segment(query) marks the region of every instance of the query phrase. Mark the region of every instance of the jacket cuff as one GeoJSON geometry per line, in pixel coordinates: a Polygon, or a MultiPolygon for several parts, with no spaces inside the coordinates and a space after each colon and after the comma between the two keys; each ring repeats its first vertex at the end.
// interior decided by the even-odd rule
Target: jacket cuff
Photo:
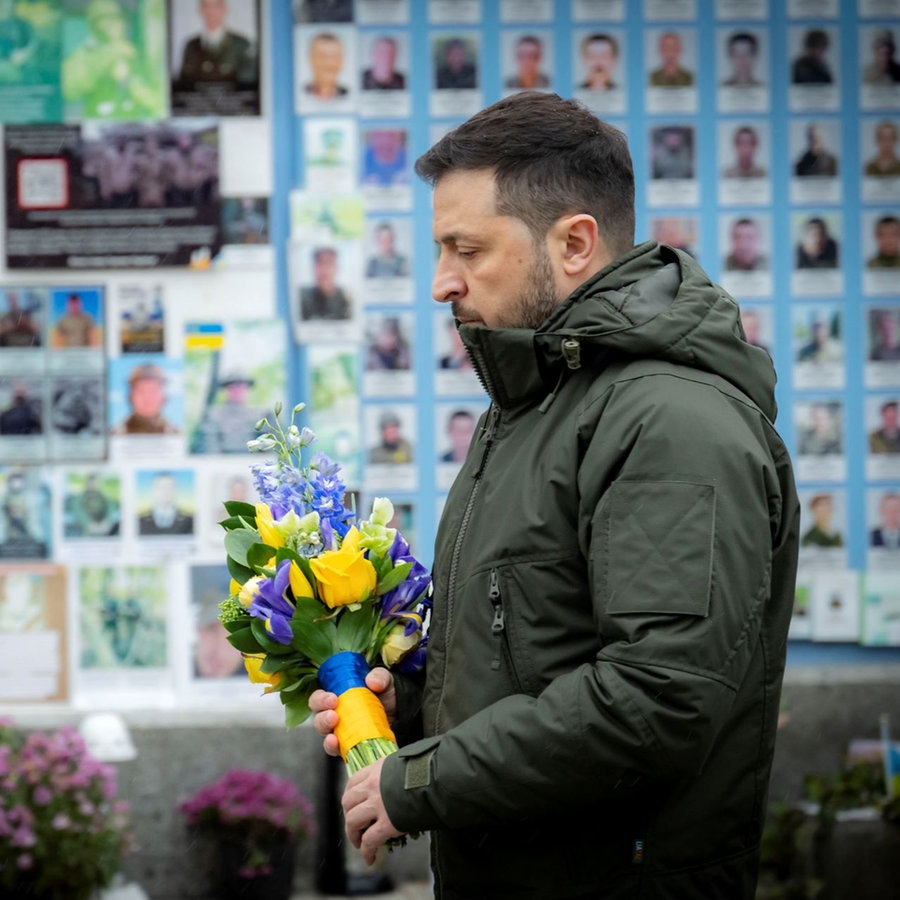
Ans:
{"type": "Polygon", "coordinates": [[[440,737],[431,737],[402,748],[386,758],[381,770],[380,785],[383,802],[391,822],[399,830],[406,832],[419,832],[431,829],[439,824],[434,815],[428,799],[429,790],[435,778],[435,758],[440,742],[440,737]]]}

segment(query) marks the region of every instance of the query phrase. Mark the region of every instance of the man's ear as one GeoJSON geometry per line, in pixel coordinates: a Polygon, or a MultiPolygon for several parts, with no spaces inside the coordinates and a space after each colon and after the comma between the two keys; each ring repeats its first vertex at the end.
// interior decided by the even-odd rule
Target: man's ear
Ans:
{"type": "Polygon", "coordinates": [[[557,262],[566,277],[583,278],[599,268],[598,261],[601,257],[605,257],[605,248],[594,217],[584,212],[561,217],[551,228],[551,242],[556,252],[557,262]]]}

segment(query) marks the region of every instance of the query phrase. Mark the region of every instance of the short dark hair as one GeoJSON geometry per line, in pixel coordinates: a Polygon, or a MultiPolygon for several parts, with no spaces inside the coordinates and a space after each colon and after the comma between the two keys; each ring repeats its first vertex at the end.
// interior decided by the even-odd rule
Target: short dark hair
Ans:
{"type": "Polygon", "coordinates": [[[596,219],[599,231],[611,253],[619,255],[631,249],[634,242],[634,179],[632,161],[624,135],[619,130],[595,117],[582,103],[552,93],[525,91],[493,103],[447,134],[416,161],[415,172],[432,186],[449,172],[486,170],[494,173],[496,212],[522,220],[536,240],[542,239],[561,215],[587,213],[596,219]]]}
{"type": "Polygon", "coordinates": [[[728,39],[727,44],[729,54],[733,47],[739,43],[745,43],[750,46],[754,54],[758,53],[758,38],[751,32],[742,31],[733,33],[728,39]]]}
{"type": "Polygon", "coordinates": [[[614,56],[618,57],[619,51],[619,47],[618,42],[612,34],[604,32],[595,32],[589,34],[582,39],[580,47],[582,53],[589,45],[596,42],[605,42],[609,44],[614,56]]]}
{"type": "Polygon", "coordinates": [[[900,219],[897,215],[891,214],[885,214],[877,219],[876,224],[876,230],[885,225],[900,225],[900,219]]]}

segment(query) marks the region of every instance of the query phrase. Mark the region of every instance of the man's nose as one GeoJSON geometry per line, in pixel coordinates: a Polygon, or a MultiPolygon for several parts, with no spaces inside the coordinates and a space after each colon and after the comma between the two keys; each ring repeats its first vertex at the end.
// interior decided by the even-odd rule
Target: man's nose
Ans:
{"type": "Polygon", "coordinates": [[[449,265],[438,260],[436,269],[432,284],[432,297],[438,302],[449,302],[464,297],[467,291],[464,279],[457,273],[453,271],[449,265]]]}

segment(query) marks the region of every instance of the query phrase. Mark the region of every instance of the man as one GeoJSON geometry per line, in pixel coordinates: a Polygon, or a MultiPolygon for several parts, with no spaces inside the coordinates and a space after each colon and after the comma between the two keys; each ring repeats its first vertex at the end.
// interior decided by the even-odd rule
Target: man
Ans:
{"type": "Polygon", "coordinates": [[[893,491],[888,491],[882,495],[879,504],[879,516],[880,524],[870,532],[870,546],[879,547],[892,550],[900,550],[900,494],[893,491]]]}
{"type": "Polygon", "coordinates": [[[876,32],[872,42],[872,60],[865,68],[863,74],[863,83],[877,85],[894,85],[900,82],[900,63],[894,58],[896,46],[893,34],[889,29],[881,29],[876,32]]]}
{"type": "Polygon", "coordinates": [[[764,326],[761,314],[757,309],[745,307],[741,310],[740,319],[745,338],[749,344],[760,348],[770,355],[771,353],[770,349],[764,338],[764,326]]]}
{"type": "Polygon", "coordinates": [[[313,252],[313,269],[314,285],[301,288],[300,296],[301,316],[303,320],[319,319],[334,320],[342,320],[350,318],[351,312],[350,300],[344,289],[337,284],[338,267],[336,249],[329,247],[318,247],[313,252]]]}
{"type": "Polygon", "coordinates": [[[154,475],[151,487],[150,508],[146,513],[140,515],[138,519],[138,535],[179,535],[194,534],[193,516],[178,507],[178,486],[174,475],[170,472],[159,472],[154,475]]]}
{"type": "Polygon", "coordinates": [[[446,428],[446,433],[450,448],[440,456],[440,462],[459,464],[465,460],[477,423],[476,416],[467,409],[458,409],[453,411],[447,419],[446,428]]]}
{"type": "Polygon", "coordinates": [[[259,82],[258,61],[253,44],[244,36],[228,29],[226,25],[227,7],[225,0],[199,0],[199,13],[203,23],[203,32],[187,40],[178,77],[179,82],[190,84],[198,82],[216,82],[253,85],[259,82]]]}
{"type": "Polygon", "coordinates": [[[808,30],[804,36],[801,53],[792,63],[792,83],[797,84],[831,84],[833,80],[831,69],[826,59],[826,55],[830,44],[830,39],[828,33],[821,29],[816,28],[808,30]]]}
{"type": "Polygon", "coordinates": [[[396,234],[391,222],[383,221],[376,226],[373,234],[376,251],[367,261],[366,268],[366,278],[381,278],[408,277],[410,273],[408,261],[405,255],[398,252],[396,248],[396,234]]]}
{"type": "Polygon", "coordinates": [[[99,342],[99,332],[94,317],[84,309],[82,297],[76,292],[71,292],[65,299],[65,311],[57,320],[53,330],[53,347],[66,348],[97,346],[99,342]]]}
{"type": "Polygon", "coordinates": [[[305,85],[304,90],[307,95],[323,100],[329,100],[345,97],[349,90],[339,82],[344,60],[343,46],[339,37],[332,32],[320,32],[312,37],[309,43],[308,56],[312,79],[305,85]]]}
{"type": "MultiPolygon", "coordinates": [[[[447,898],[753,898],[789,619],[793,604],[800,517],[787,451],[772,427],[774,372],[769,356],[741,339],[736,302],[712,284],[690,256],[650,242],[634,247],[634,180],[625,137],[572,100],[529,91],[498,101],[446,135],[417,162],[416,171],[434,186],[435,300],[449,305],[492,402],[445,504],[436,540],[434,598],[424,684],[376,669],[366,683],[381,695],[403,747],[349,778],[342,803],[349,837],[369,863],[385,840],[404,832],[431,830],[436,896],[447,898]]],[[[314,725],[335,753],[336,696],[313,693],[314,725]]]]}
{"type": "Polygon", "coordinates": [[[402,423],[398,415],[390,410],[386,410],[380,415],[378,423],[380,435],[380,440],[378,444],[370,448],[368,458],[370,464],[385,464],[392,465],[407,464],[413,462],[413,452],[412,445],[401,433],[402,423]]]}
{"type": "Polygon", "coordinates": [[[180,433],[180,429],[167,420],[163,414],[167,398],[165,392],[166,377],[162,369],[156,364],[140,364],[131,371],[128,381],[128,400],[132,411],[124,420],[112,429],[113,435],[154,434],[159,435],[180,433]]]}
{"type": "Polygon", "coordinates": [[[875,224],[874,233],[877,248],[877,252],[867,260],[866,267],[875,269],[896,268],[900,267],[900,218],[892,213],[879,217],[875,224]]]}
{"type": "Polygon", "coordinates": [[[514,58],[516,69],[515,74],[507,78],[504,86],[508,89],[537,89],[549,87],[550,81],[549,77],[541,68],[543,53],[543,46],[541,40],[537,36],[528,34],[519,37],[515,45],[514,58]]]}
{"type": "Polygon", "coordinates": [[[869,434],[869,452],[873,454],[900,454],[900,424],[898,424],[898,400],[889,400],[882,403],[879,409],[880,419],[880,426],[869,434]]]}
{"type": "Polygon", "coordinates": [[[869,310],[869,320],[872,339],[869,354],[869,360],[877,362],[900,362],[900,317],[897,310],[889,308],[869,310]]]}
{"type": "Polygon", "coordinates": [[[817,364],[839,363],[843,361],[843,347],[840,341],[831,334],[832,330],[829,322],[818,314],[814,314],[810,327],[810,340],[799,349],[797,356],[797,362],[817,364]]]}
{"type": "Polygon", "coordinates": [[[731,69],[730,76],[722,81],[723,86],[732,87],[752,87],[761,85],[755,74],[755,68],[758,58],[759,49],[757,37],[753,33],[741,31],[731,34],[727,41],[727,54],[731,69]]]}
{"type": "Polygon", "coordinates": [[[866,162],[863,175],[871,177],[892,177],[900,175],[900,159],[897,155],[898,132],[896,124],[892,121],[885,119],[876,124],[874,134],[874,141],[876,149],[875,155],[866,162]]]}
{"type": "Polygon", "coordinates": [[[827,222],[820,216],[811,216],[802,225],[800,239],[796,247],[795,261],[796,269],[833,269],[838,267],[839,255],[838,243],[831,234],[827,222]]]}
{"type": "Polygon", "coordinates": [[[733,272],[738,271],[746,272],[764,270],[768,267],[768,262],[762,251],[760,230],[756,221],[746,217],[742,217],[735,220],[730,229],[730,249],[725,259],[725,270],[733,272]]]}
{"type": "Polygon", "coordinates": [[[766,170],[757,164],[755,157],[758,148],[759,140],[756,129],[751,126],[739,126],[735,131],[732,138],[735,156],[733,164],[724,169],[723,178],[762,178],[766,176],[766,170]]]}
{"type": "Polygon", "coordinates": [[[837,175],[838,171],[837,157],[827,149],[821,127],[814,123],[810,123],[806,129],[806,148],[795,164],[795,175],[799,177],[833,177],[837,175]]]}
{"type": "Polygon", "coordinates": [[[815,402],[808,407],[808,424],[800,429],[798,440],[798,451],[800,455],[817,456],[842,455],[843,451],[839,408],[837,403],[815,402]]]}
{"type": "Polygon", "coordinates": [[[580,49],[583,70],[585,74],[584,80],[579,84],[579,88],[585,90],[609,90],[618,87],[614,77],[619,57],[619,49],[617,40],[612,34],[602,32],[587,35],[581,42],[580,49]]]}
{"type": "Polygon", "coordinates": [[[266,409],[249,405],[249,394],[255,383],[254,379],[241,370],[234,369],[226,373],[218,385],[224,393],[224,402],[212,406],[207,410],[199,427],[201,452],[210,453],[247,453],[247,442],[260,436],[255,424],[267,415],[266,409]]]}
{"type": "Polygon", "coordinates": [[[681,58],[683,50],[681,37],[677,32],[667,31],[660,36],[658,43],[658,50],[660,66],[651,72],[650,79],[650,87],[687,87],[694,85],[694,74],[681,66],[681,58]]]}
{"type": "Polygon", "coordinates": [[[22,307],[17,293],[13,291],[6,291],[6,309],[0,316],[0,347],[40,347],[42,342],[41,329],[39,322],[35,320],[31,304],[22,307]]]}
{"type": "Polygon", "coordinates": [[[43,434],[43,424],[41,414],[41,402],[40,398],[32,396],[28,384],[23,381],[16,381],[12,384],[10,405],[0,413],[0,435],[13,436],[26,436],[43,434]]]}
{"type": "Polygon", "coordinates": [[[809,500],[809,510],[814,523],[804,532],[801,542],[801,547],[839,548],[844,546],[842,535],[832,527],[831,520],[833,513],[833,503],[831,494],[818,493],[809,500]]]}
{"type": "Polygon", "coordinates": [[[409,184],[410,176],[408,169],[406,144],[407,136],[406,130],[402,128],[374,128],[367,131],[365,138],[365,147],[363,155],[363,163],[362,184],[386,187],[409,184]]]}
{"type": "Polygon", "coordinates": [[[363,72],[362,83],[362,90],[404,90],[406,86],[406,79],[404,74],[396,70],[396,64],[398,52],[397,42],[395,38],[389,35],[381,35],[374,40],[371,46],[371,65],[363,72]]]}
{"type": "Polygon", "coordinates": [[[651,152],[651,178],[656,179],[690,179],[694,177],[693,131],[690,126],[666,125],[652,128],[653,144],[651,152]]]}
{"type": "Polygon", "coordinates": [[[469,50],[464,40],[460,38],[450,38],[445,44],[443,50],[443,60],[437,67],[435,85],[436,89],[473,89],[477,87],[477,70],[475,64],[469,57],[469,50]]]}

